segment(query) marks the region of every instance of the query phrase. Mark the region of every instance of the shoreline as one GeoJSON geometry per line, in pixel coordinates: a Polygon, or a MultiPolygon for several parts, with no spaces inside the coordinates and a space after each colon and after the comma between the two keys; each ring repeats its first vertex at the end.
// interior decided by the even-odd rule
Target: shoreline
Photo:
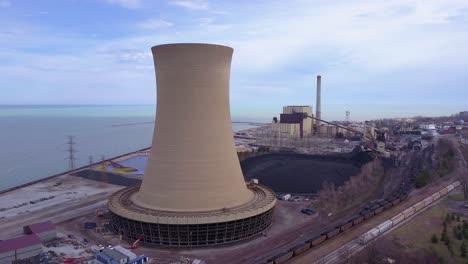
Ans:
{"type": "MultiPolygon", "coordinates": [[[[115,156],[107,159],[89,164],[70,170],[62,172],[36,180],[22,184],[2,190],[0,190],[0,195],[19,189],[35,184],[55,178],[61,176],[66,175],[77,172],[81,170],[89,168],[94,166],[99,165],[103,162],[108,162],[113,160],[118,159],[132,155],[145,151],[150,150],[151,146],[145,148],[115,156]]],[[[247,128],[232,132],[235,133],[250,132],[257,129],[262,126],[256,125],[253,127],[247,128]]],[[[232,122],[235,123],[242,123],[240,122],[232,122]]]]}
{"type": "Polygon", "coordinates": [[[5,189],[0,191],[0,195],[19,189],[35,184],[55,178],[61,176],[66,175],[94,166],[101,164],[102,162],[106,162],[123,157],[134,154],[144,151],[148,150],[152,147],[149,147],[145,148],[127,153],[106,159],[102,161],[97,162],[66,171],[56,174],[43,178],[26,183],[16,186],[5,189]]]}

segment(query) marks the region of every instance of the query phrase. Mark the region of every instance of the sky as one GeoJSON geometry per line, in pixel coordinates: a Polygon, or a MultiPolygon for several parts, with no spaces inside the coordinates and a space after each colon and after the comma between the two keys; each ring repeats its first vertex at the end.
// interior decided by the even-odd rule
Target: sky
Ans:
{"type": "Polygon", "coordinates": [[[231,114],[238,118],[270,120],[279,113],[284,105],[312,105],[315,112],[316,75],[322,75],[322,118],[333,120],[345,120],[345,111],[351,111],[351,120],[397,117],[448,115],[468,109],[468,0],[397,0],[393,1],[271,0],[267,1],[223,0],[0,0],[0,104],[16,105],[39,104],[155,104],[156,98],[154,67],[150,47],[161,44],[185,42],[208,43],[227,45],[234,48],[231,76],[231,114]]]}

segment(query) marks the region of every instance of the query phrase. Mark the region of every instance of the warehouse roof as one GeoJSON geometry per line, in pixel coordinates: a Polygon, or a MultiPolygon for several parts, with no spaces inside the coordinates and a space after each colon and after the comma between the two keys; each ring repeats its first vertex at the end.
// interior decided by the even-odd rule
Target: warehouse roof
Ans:
{"type": "Polygon", "coordinates": [[[114,260],[120,261],[122,259],[128,259],[128,256],[127,256],[116,250],[108,248],[107,248],[103,250],[103,252],[104,254],[110,257],[114,260]]]}
{"type": "Polygon", "coordinates": [[[29,225],[25,226],[25,228],[27,228],[34,234],[36,233],[40,233],[48,231],[55,230],[56,228],[55,224],[54,224],[50,221],[45,221],[47,222],[42,222],[29,225]]]}
{"type": "Polygon", "coordinates": [[[31,235],[26,235],[19,237],[7,240],[0,241],[0,253],[3,253],[17,249],[19,249],[35,245],[41,244],[41,240],[39,239],[37,235],[33,234],[31,235]]]}

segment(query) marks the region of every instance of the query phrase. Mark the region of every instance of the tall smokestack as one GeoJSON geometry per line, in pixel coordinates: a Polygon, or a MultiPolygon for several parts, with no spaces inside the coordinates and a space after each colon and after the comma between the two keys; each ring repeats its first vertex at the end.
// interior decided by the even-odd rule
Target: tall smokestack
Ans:
{"type": "MultiPolygon", "coordinates": [[[[319,75],[317,75],[317,85],[316,104],[316,118],[321,119],[321,76],[319,75]]],[[[317,119],[316,124],[318,132],[320,132],[320,126],[321,122],[318,120],[317,119]]]]}

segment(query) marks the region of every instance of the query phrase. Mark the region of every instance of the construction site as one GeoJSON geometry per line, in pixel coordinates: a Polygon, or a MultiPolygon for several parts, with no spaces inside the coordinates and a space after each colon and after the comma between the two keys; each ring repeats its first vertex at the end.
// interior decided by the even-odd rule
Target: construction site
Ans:
{"type": "Polygon", "coordinates": [[[413,133],[397,134],[395,129],[370,122],[354,122],[350,120],[350,112],[344,109],[345,119],[339,123],[322,119],[322,77],[318,74],[315,85],[311,85],[311,91],[316,90],[315,115],[311,105],[284,106],[282,114],[266,123],[233,134],[230,122],[229,95],[229,77],[233,48],[208,44],[171,44],[152,47],[157,79],[157,122],[151,147],[102,161],[36,182],[4,191],[0,195],[0,237],[1,241],[0,262],[15,263],[286,263],[312,263],[347,243],[377,224],[384,214],[386,218],[450,184],[451,190],[459,187],[462,175],[466,175],[466,166],[457,150],[461,145],[454,136],[424,138],[413,133]],[[47,226],[47,238],[41,237],[43,232],[24,228],[35,223],[47,226]]]}

